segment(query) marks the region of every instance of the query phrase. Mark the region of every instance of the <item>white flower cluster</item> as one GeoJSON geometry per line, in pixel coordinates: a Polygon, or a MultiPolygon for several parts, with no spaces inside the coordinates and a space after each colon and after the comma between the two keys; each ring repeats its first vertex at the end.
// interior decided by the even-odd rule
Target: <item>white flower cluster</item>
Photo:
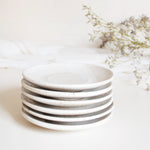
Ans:
{"type": "Polygon", "coordinates": [[[101,18],[92,11],[91,8],[84,5],[83,8],[84,9],[86,14],[85,15],[88,19],[88,23],[91,23],[93,27],[93,32],[89,34],[90,36],[90,41],[95,42],[99,42],[100,46],[100,48],[106,48],[112,50],[113,54],[114,55],[107,57],[106,62],[109,66],[110,67],[114,67],[119,57],[127,57],[133,60],[134,69],[133,72],[136,78],[136,82],[138,86],[141,82],[145,82],[145,88],[150,91],[150,72],[149,61],[147,65],[149,67],[142,66],[141,61],[142,61],[141,57],[143,57],[143,50],[147,48],[150,48],[150,18],[144,15],[137,18],[133,17],[130,17],[130,18],[119,23],[108,22],[101,18]],[[140,65],[140,70],[139,68],[140,65]]]}

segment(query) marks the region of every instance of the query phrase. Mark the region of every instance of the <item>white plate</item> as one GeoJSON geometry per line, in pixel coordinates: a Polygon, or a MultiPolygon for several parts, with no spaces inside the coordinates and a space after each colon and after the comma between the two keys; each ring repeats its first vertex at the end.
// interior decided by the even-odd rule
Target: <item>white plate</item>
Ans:
{"type": "Polygon", "coordinates": [[[78,100],[64,100],[54,99],[46,97],[43,97],[39,95],[34,94],[30,92],[27,92],[27,90],[22,89],[22,94],[27,97],[37,102],[38,102],[51,105],[60,106],[68,107],[71,106],[83,106],[97,103],[102,102],[112,97],[113,93],[112,95],[112,92],[109,92],[105,94],[95,97],[89,98],[85,98],[78,100]]]}
{"type": "Polygon", "coordinates": [[[105,109],[101,111],[90,114],[75,116],[70,116],[72,117],[68,116],[51,115],[44,113],[42,113],[38,111],[36,111],[30,108],[25,106],[24,104],[22,109],[26,112],[30,114],[39,118],[53,121],[66,122],[71,122],[82,121],[86,121],[99,118],[109,114],[112,112],[113,108],[113,104],[111,105],[105,109]]]}
{"type": "Polygon", "coordinates": [[[78,107],[74,107],[66,108],[54,106],[48,105],[40,104],[29,99],[25,97],[22,97],[22,100],[23,104],[35,110],[45,113],[53,114],[58,115],[79,115],[84,114],[91,113],[102,110],[106,108],[111,105],[113,100],[111,99],[106,103],[100,103],[100,104],[95,106],[95,105],[90,106],[78,107]]]}
{"type": "Polygon", "coordinates": [[[80,92],[64,92],[56,91],[45,89],[39,88],[38,86],[34,86],[34,85],[30,83],[25,80],[22,80],[22,84],[23,88],[24,88],[34,93],[35,93],[45,96],[53,97],[61,99],[68,98],[83,98],[96,96],[107,93],[108,92],[112,90],[112,86],[111,83],[109,83],[104,86],[103,85],[103,89],[101,88],[93,90],[89,90],[80,92]]]}
{"type": "Polygon", "coordinates": [[[71,125],[70,123],[70,125],[54,123],[53,121],[48,121],[44,119],[40,119],[36,117],[30,115],[24,112],[22,112],[23,117],[30,122],[41,127],[55,130],[64,131],[72,131],[86,129],[97,126],[101,125],[110,119],[111,115],[111,114],[105,116],[94,120],[93,122],[89,121],[85,121],[84,123],[76,125],[74,124],[71,125]]]}
{"type": "Polygon", "coordinates": [[[97,65],[78,63],[52,63],[52,64],[36,66],[37,67],[32,67],[28,69],[23,72],[23,77],[30,82],[45,88],[58,90],[77,91],[89,89],[96,88],[100,86],[104,85],[112,81],[113,75],[112,71],[103,67],[97,66],[97,65]]]}

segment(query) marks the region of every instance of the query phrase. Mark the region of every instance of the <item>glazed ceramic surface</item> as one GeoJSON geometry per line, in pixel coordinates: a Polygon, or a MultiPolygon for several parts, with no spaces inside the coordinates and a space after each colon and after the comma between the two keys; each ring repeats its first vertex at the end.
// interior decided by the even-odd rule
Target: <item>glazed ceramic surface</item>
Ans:
{"type": "Polygon", "coordinates": [[[100,86],[104,85],[112,81],[113,75],[112,71],[103,67],[98,66],[96,65],[80,63],[51,63],[53,64],[46,65],[42,65],[34,67],[32,67],[28,69],[23,72],[23,77],[30,82],[45,88],[50,89],[60,90],[73,91],[77,91],[89,89],[96,88],[100,86]]]}
{"type": "Polygon", "coordinates": [[[53,114],[58,115],[79,115],[84,114],[91,113],[102,110],[106,108],[111,105],[113,100],[111,99],[110,99],[106,102],[101,103],[94,105],[85,106],[79,107],[68,107],[70,108],[63,107],[59,107],[50,105],[46,105],[39,103],[36,102],[23,96],[22,99],[23,104],[35,110],[45,113],[53,114]]]}
{"type": "Polygon", "coordinates": [[[101,125],[107,121],[109,120],[111,115],[109,114],[103,117],[102,117],[88,121],[84,121],[75,123],[59,123],[54,121],[50,121],[43,119],[41,119],[37,117],[35,117],[29,114],[24,111],[22,111],[22,114],[25,119],[34,124],[42,127],[55,130],[68,131],[73,131],[78,130],[85,129],[101,125]]]}
{"type": "Polygon", "coordinates": [[[67,92],[57,91],[51,90],[40,88],[39,87],[32,84],[25,80],[22,80],[22,84],[23,88],[24,88],[34,93],[39,94],[44,96],[53,97],[60,99],[69,98],[85,98],[95,96],[101,95],[106,93],[112,90],[112,85],[113,84],[109,83],[104,86],[102,87],[104,88],[99,88],[92,90],[88,90],[80,92],[67,92]]]}
{"type": "Polygon", "coordinates": [[[82,106],[98,103],[105,101],[111,98],[113,94],[112,95],[112,91],[106,93],[99,96],[88,98],[84,98],[77,100],[79,99],[73,100],[69,99],[68,101],[67,99],[65,100],[66,99],[61,100],[57,99],[53,99],[49,97],[41,96],[30,92],[24,89],[22,89],[22,94],[28,98],[29,98],[37,102],[38,102],[51,105],[58,106],[63,106],[67,107],[72,106],[82,106]]]}
{"type": "Polygon", "coordinates": [[[109,106],[105,109],[94,113],[84,115],[72,116],[64,116],[54,115],[50,115],[46,113],[42,113],[38,111],[36,111],[24,105],[23,108],[24,111],[30,114],[39,118],[40,118],[53,121],[66,122],[71,122],[82,121],[86,121],[99,118],[104,116],[107,115],[112,112],[113,108],[113,104],[109,106]]]}

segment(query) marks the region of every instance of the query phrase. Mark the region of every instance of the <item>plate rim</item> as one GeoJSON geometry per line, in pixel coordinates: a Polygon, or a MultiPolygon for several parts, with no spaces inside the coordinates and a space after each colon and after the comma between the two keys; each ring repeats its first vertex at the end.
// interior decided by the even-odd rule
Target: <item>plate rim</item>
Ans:
{"type": "Polygon", "coordinates": [[[22,103],[29,107],[38,111],[40,111],[44,113],[48,113],[58,115],[79,115],[84,114],[91,113],[102,110],[106,108],[112,104],[113,102],[113,98],[109,99],[111,100],[105,104],[104,105],[92,108],[77,110],[66,110],[68,109],[64,110],[61,110],[53,108],[45,108],[31,103],[24,98],[22,96],[21,100],[22,98],[22,103]]]}
{"type": "Polygon", "coordinates": [[[100,102],[102,102],[112,97],[113,95],[113,91],[109,91],[111,92],[109,93],[105,96],[93,99],[94,98],[92,98],[88,100],[87,101],[85,97],[85,100],[75,100],[71,101],[73,100],[67,100],[55,99],[49,98],[51,97],[47,98],[41,97],[37,95],[38,96],[29,93],[27,92],[23,89],[22,90],[22,95],[26,96],[28,98],[41,103],[46,104],[57,106],[67,106],[65,107],[69,106],[67,107],[72,106],[80,106],[99,103],[100,102]]]}
{"type": "Polygon", "coordinates": [[[44,83],[44,84],[36,82],[32,78],[28,77],[27,73],[25,73],[31,69],[46,66],[55,65],[53,64],[57,65],[68,64],[64,62],[65,63],[58,63],[58,62],[56,63],[46,64],[42,65],[38,65],[30,67],[24,70],[22,73],[23,78],[24,78],[32,83],[42,87],[44,87],[48,89],[62,90],[75,91],[86,89],[86,90],[89,89],[97,88],[98,87],[106,84],[112,81],[114,76],[113,72],[109,69],[103,66],[98,65],[94,64],[84,63],[69,63],[71,64],[86,65],[92,65],[108,71],[111,75],[110,75],[111,77],[105,80],[98,82],[93,83],[79,84],[71,84],[73,85],[67,84],[50,84],[50,83],[48,84],[44,83]]]}
{"type": "Polygon", "coordinates": [[[109,114],[113,111],[114,107],[113,101],[112,104],[106,108],[104,108],[108,110],[105,110],[105,111],[95,115],[82,117],[77,117],[75,116],[71,118],[64,116],[65,117],[53,116],[47,116],[43,114],[40,114],[40,112],[36,112],[33,110],[31,110],[30,106],[28,109],[26,106],[22,106],[22,109],[26,112],[30,114],[39,118],[45,119],[48,120],[63,122],[73,122],[82,121],[86,121],[99,118],[109,114]]]}
{"type": "Polygon", "coordinates": [[[22,113],[21,111],[23,117],[28,121],[33,124],[40,127],[49,129],[53,130],[64,131],[74,131],[86,129],[93,127],[95,127],[103,124],[111,119],[112,113],[111,113],[103,119],[94,123],[81,125],[72,126],[66,125],[57,125],[44,122],[40,121],[30,117],[30,116],[26,114],[22,111],[22,113]]]}
{"type": "Polygon", "coordinates": [[[83,98],[95,96],[101,95],[108,92],[112,90],[112,82],[111,85],[103,89],[91,91],[74,92],[57,91],[45,89],[42,89],[38,87],[34,87],[34,86],[30,84],[29,86],[27,82],[26,84],[27,81],[24,79],[22,79],[22,87],[26,89],[27,90],[31,91],[31,92],[46,96],[55,97],[60,99],[64,98],[62,99],[67,98],[83,98]]]}

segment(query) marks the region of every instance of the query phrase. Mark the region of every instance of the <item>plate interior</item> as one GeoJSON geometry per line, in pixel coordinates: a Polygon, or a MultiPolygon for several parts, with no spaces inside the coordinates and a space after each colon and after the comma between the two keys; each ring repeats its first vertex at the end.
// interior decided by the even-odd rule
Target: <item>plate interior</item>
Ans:
{"type": "Polygon", "coordinates": [[[26,79],[29,79],[30,82],[31,80],[35,83],[40,83],[48,85],[74,85],[87,84],[99,82],[106,80],[112,77],[112,75],[110,71],[104,68],[98,66],[86,64],[50,64],[52,65],[39,66],[28,69],[23,73],[26,79]]]}

